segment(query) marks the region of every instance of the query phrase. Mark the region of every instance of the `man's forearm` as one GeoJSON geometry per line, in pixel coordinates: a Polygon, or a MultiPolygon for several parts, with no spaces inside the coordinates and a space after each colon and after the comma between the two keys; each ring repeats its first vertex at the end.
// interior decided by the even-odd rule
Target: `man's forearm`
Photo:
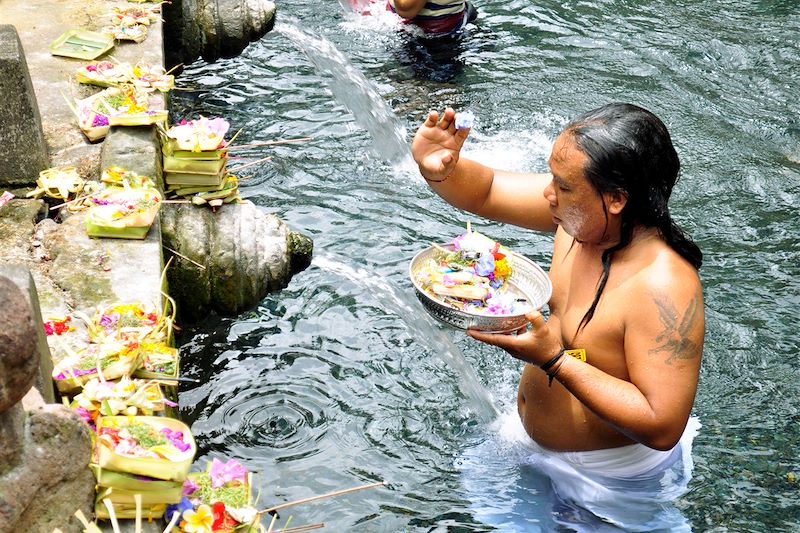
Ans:
{"type": "Polygon", "coordinates": [[[675,420],[679,418],[688,418],[688,413],[679,413],[677,409],[668,414],[658,413],[638,388],[633,383],[614,377],[591,365],[566,357],[562,366],[558,371],[556,379],[597,416],[630,438],[646,446],[656,449],[669,449],[678,441],[683,429],[675,420]]]}

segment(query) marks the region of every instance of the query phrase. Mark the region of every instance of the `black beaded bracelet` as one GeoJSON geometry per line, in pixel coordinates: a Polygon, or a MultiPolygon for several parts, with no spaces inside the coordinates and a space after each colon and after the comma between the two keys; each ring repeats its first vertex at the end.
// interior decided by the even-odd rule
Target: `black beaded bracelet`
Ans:
{"type": "Polygon", "coordinates": [[[548,361],[539,367],[545,372],[545,373],[559,361],[564,355],[565,349],[562,348],[559,352],[548,361]]]}
{"type": "Polygon", "coordinates": [[[551,387],[554,379],[557,375],[562,367],[564,363],[563,357],[560,361],[560,363],[552,372],[548,372],[547,374],[548,378],[548,386],[551,387]]]}

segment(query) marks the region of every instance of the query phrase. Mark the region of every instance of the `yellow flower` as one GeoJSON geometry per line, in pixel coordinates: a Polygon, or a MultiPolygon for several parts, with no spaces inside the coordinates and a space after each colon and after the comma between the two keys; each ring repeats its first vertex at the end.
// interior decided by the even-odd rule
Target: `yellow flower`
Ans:
{"type": "Polygon", "coordinates": [[[495,279],[503,280],[508,277],[511,273],[511,269],[506,257],[495,262],[495,269],[494,273],[495,275],[495,279]]]}
{"type": "Polygon", "coordinates": [[[188,510],[184,512],[183,517],[185,521],[183,528],[186,533],[211,533],[213,525],[213,514],[210,506],[203,504],[195,510],[188,510]]]}

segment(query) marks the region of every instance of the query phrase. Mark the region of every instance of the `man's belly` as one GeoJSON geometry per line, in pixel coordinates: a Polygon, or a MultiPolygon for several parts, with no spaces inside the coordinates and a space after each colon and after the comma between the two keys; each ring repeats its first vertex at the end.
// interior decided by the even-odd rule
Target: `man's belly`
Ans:
{"type": "Polygon", "coordinates": [[[530,436],[540,445],[551,450],[564,451],[582,451],[612,448],[628,445],[634,442],[617,431],[594,415],[563,387],[557,381],[553,381],[552,386],[548,386],[548,378],[541,370],[531,365],[526,365],[521,376],[518,394],[518,408],[523,425],[530,436]]]}

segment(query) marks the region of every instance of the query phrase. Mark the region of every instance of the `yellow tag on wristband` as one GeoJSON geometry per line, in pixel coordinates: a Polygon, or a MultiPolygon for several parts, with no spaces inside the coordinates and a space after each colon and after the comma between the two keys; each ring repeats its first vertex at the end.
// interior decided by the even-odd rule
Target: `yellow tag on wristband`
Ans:
{"type": "Polygon", "coordinates": [[[587,359],[585,349],[572,349],[570,350],[564,350],[564,354],[571,356],[585,363],[587,359]]]}

